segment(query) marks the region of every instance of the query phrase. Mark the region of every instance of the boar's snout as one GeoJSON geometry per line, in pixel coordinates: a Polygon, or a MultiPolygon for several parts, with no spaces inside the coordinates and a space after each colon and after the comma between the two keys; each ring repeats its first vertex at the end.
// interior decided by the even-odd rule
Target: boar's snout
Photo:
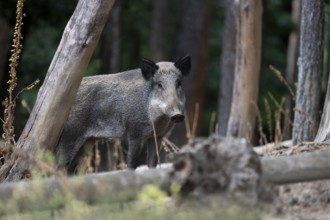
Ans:
{"type": "Polygon", "coordinates": [[[175,123],[182,122],[184,119],[184,115],[180,114],[176,114],[171,117],[171,121],[175,123]]]}

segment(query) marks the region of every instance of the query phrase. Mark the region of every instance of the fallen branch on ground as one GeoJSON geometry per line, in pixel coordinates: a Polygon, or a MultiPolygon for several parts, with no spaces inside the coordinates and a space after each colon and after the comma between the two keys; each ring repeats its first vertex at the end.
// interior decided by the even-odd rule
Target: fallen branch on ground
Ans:
{"type": "Polygon", "coordinates": [[[283,184],[292,183],[325,179],[330,179],[330,150],[323,150],[323,151],[303,153],[298,155],[289,156],[289,157],[264,158],[261,159],[263,172],[263,175],[266,180],[275,184],[283,184]]]}
{"type": "MultiPolygon", "coordinates": [[[[53,177],[53,178],[30,182],[6,183],[0,185],[0,214],[16,212],[18,207],[19,211],[53,209],[62,207],[66,204],[68,197],[72,198],[68,194],[79,200],[84,201],[89,204],[126,202],[134,199],[143,185],[148,184],[160,185],[165,180],[170,169],[168,168],[162,168],[160,169],[151,169],[139,172],[129,171],[128,170],[94,174],[83,176],[73,177],[62,179],[53,177]]],[[[325,179],[330,178],[330,150],[315,152],[305,153],[288,157],[266,158],[261,158],[263,173],[265,180],[275,184],[282,184],[325,179]]]]}
{"type": "Polygon", "coordinates": [[[287,140],[282,142],[276,143],[269,143],[265,145],[261,146],[258,146],[253,148],[256,153],[261,154],[262,154],[268,151],[271,151],[276,148],[282,146],[292,147],[292,140],[287,140]]]}

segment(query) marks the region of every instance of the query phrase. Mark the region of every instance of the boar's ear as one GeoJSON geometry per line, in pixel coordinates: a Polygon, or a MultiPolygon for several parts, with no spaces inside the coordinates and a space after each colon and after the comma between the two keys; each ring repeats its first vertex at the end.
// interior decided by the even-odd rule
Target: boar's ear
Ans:
{"type": "Polygon", "coordinates": [[[150,80],[159,68],[159,66],[157,65],[152,61],[148,59],[143,58],[141,62],[141,69],[143,76],[146,80],[150,80]]]}
{"type": "Polygon", "coordinates": [[[177,67],[181,72],[183,76],[185,76],[189,74],[191,67],[191,59],[190,55],[186,55],[186,56],[180,58],[174,63],[175,67],[177,67]]]}

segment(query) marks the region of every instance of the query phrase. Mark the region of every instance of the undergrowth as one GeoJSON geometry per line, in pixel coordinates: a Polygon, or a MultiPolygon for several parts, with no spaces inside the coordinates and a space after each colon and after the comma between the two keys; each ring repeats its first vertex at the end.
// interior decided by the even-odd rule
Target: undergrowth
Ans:
{"type": "MultiPolygon", "coordinates": [[[[271,219],[271,214],[268,214],[258,209],[248,208],[233,204],[219,204],[216,202],[205,205],[198,203],[186,205],[187,204],[178,204],[175,200],[168,197],[165,193],[154,186],[146,185],[140,192],[135,200],[130,202],[109,204],[89,205],[77,199],[69,192],[66,193],[65,200],[66,201],[65,206],[60,208],[51,210],[20,213],[18,207],[9,207],[12,212],[16,208],[18,213],[4,215],[1,219],[23,219],[59,219],[63,220],[82,219],[114,219],[129,220],[134,219],[138,220],[159,219],[198,220],[203,219],[250,220],[265,219],[271,219]]],[[[36,187],[40,187],[36,181],[36,187]]]]}

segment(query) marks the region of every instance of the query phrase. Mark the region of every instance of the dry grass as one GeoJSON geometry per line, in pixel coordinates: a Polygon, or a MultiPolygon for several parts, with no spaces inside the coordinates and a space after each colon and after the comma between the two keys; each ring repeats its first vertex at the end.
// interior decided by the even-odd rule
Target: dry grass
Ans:
{"type": "Polygon", "coordinates": [[[14,136],[14,128],[13,124],[14,120],[14,111],[16,104],[14,96],[14,91],[16,87],[17,83],[17,69],[20,56],[22,50],[22,46],[21,41],[23,37],[21,32],[22,30],[24,13],[23,15],[23,0],[17,0],[16,17],[16,22],[14,30],[13,41],[12,45],[11,56],[9,60],[10,64],[9,79],[8,83],[9,85],[7,98],[5,100],[5,106],[3,128],[3,137],[6,143],[5,147],[0,149],[0,153],[4,160],[8,159],[10,155],[12,150],[10,146],[15,143],[14,136]]]}
{"type": "Polygon", "coordinates": [[[259,140],[259,144],[262,145],[266,144],[268,143],[267,138],[264,132],[263,133],[262,119],[261,114],[257,105],[254,101],[253,104],[254,105],[257,117],[258,128],[259,136],[260,136],[259,140]]]}
{"type": "Polygon", "coordinates": [[[264,105],[266,112],[266,119],[268,127],[269,135],[270,133],[269,137],[269,141],[272,142],[273,140],[273,131],[272,127],[273,129],[272,122],[272,114],[271,110],[270,105],[267,99],[264,99],[264,105]]]}
{"type": "Polygon", "coordinates": [[[291,96],[294,101],[295,101],[295,98],[296,96],[293,90],[289,84],[282,75],[280,71],[271,65],[268,67],[273,71],[280,81],[284,83],[284,84],[287,88],[290,93],[291,96]]]}
{"type": "Polygon", "coordinates": [[[188,141],[194,138],[195,138],[198,121],[199,113],[199,103],[196,103],[195,105],[195,109],[194,114],[192,126],[190,126],[190,121],[187,113],[185,110],[185,121],[184,119],[186,131],[186,136],[188,140],[188,141]]]}

